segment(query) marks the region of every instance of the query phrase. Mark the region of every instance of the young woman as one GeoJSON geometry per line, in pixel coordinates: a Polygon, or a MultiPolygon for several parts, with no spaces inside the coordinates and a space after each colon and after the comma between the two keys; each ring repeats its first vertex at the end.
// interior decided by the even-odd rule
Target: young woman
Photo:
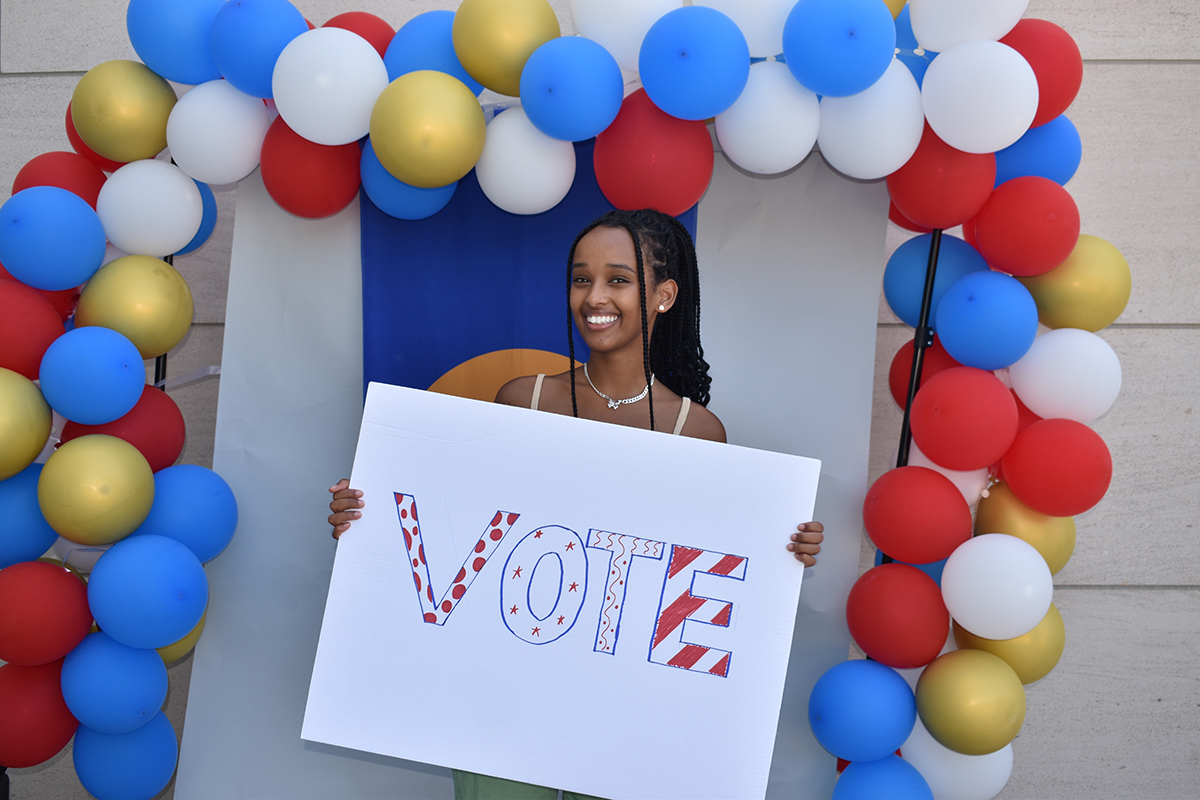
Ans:
{"type": "MultiPolygon", "coordinates": [[[[710,379],[699,336],[700,303],[696,257],[690,235],[674,217],[652,210],[608,212],[588,226],[572,245],[567,267],[569,364],[575,363],[573,327],[591,350],[585,365],[554,376],[539,375],[516,378],[501,388],[495,399],[499,403],[722,442],[727,441],[723,424],[708,408],[710,379]]],[[[454,770],[455,796],[460,800],[548,800],[558,795],[554,789],[454,770]]],[[[347,530],[363,506],[362,492],[351,488],[345,478],[331,488],[330,519],[335,540],[347,530]]],[[[813,565],[823,539],[823,525],[807,521],[792,532],[786,548],[807,567],[813,565]]],[[[593,800],[584,796],[564,791],[564,800],[593,800]]]]}

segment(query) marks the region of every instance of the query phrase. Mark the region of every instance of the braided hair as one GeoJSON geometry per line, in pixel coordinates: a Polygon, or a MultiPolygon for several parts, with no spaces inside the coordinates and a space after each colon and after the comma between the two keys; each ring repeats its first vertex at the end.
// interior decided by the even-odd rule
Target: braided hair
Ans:
{"type": "MultiPolygon", "coordinates": [[[[652,209],[642,209],[637,211],[614,210],[603,215],[587,226],[576,238],[570,248],[567,267],[567,315],[573,415],[578,416],[574,368],[575,364],[573,322],[569,299],[572,282],[575,251],[580,239],[597,227],[624,228],[635,244],[643,342],[643,365],[648,386],[652,375],[677,394],[705,406],[709,403],[711,381],[700,340],[700,301],[698,268],[694,245],[686,228],[674,217],[652,209]],[[655,285],[669,279],[676,281],[679,288],[674,305],[656,319],[653,340],[647,326],[645,271],[647,263],[651,268],[655,285]]],[[[648,392],[651,430],[655,429],[654,420],[653,388],[648,392]]]]}

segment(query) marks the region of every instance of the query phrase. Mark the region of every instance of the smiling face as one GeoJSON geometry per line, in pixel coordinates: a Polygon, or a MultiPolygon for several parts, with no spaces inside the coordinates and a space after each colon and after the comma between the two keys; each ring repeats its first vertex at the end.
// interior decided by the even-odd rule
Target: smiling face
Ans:
{"type": "MultiPolygon", "coordinates": [[[[641,316],[638,293],[637,259],[631,236],[624,228],[597,227],[584,236],[579,242],[574,253],[570,305],[575,325],[593,352],[613,352],[632,345],[641,353],[641,316]]],[[[654,283],[653,272],[647,265],[646,311],[648,327],[652,332],[659,305],[669,310],[674,301],[678,286],[672,279],[654,283]]]]}

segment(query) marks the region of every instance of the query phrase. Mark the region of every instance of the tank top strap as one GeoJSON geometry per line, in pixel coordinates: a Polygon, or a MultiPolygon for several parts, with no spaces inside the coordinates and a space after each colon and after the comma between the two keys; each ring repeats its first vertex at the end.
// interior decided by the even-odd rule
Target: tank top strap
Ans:
{"type": "Polygon", "coordinates": [[[684,427],[687,418],[691,403],[691,399],[687,396],[683,397],[681,406],[673,431],[673,435],[679,435],[684,427]]]}
{"type": "Polygon", "coordinates": [[[530,408],[533,410],[538,410],[540,396],[545,375],[544,373],[537,375],[534,386],[530,408]]]}

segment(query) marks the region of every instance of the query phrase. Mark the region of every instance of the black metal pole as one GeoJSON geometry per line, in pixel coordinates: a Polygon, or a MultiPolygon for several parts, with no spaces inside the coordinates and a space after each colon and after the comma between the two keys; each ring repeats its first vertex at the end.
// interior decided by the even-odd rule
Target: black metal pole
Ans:
{"type": "MultiPolygon", "coordinates": [[[[936,270],[942,233],[942,229],[933,229],[918,323],[913,340],[913,358],[903,415],[896,467],[907,466],[911,442],[910,417],[911,406],[920,384],[924,352],[933,342],[934,330],[929,326],[936,270]]],[[[885,553],[882,558],[882,563],[890,563],[894,560],[885,553]]]]}
{"type": "MultiPolygon", "coordinates": [[[[165,392],[165,385],[162,385],[166,378],[167,372],[167,356],[165,353],[155,358],[154,384],[161,390],[165,392]]],[[[168,264],[173,265],[173,255],[167,255],[162,259],[168,264]]]]}

